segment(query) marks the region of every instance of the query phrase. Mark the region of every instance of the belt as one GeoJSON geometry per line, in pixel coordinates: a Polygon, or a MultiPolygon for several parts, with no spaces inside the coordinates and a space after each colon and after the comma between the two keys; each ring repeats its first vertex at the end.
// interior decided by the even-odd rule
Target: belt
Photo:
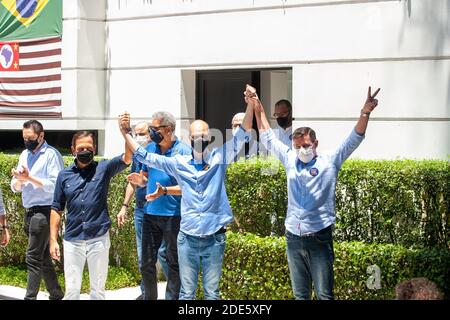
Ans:
{"type": "Polygon", "coordinates": [[[27,208],[26,211],[28,213],[45,213],[50,211],[51,210],[51,206],[32,206],[34,207],[27,208]]]}
{"type": "Polygon", "coordinates": [[[193,237],[204,239],[211,237],[215,235],[225,233],[226,231],[226,227],[221,227],[219,230],[212,234],[204,236],[195,236],[193,237]]]}
{"type": "Polygon", "coordinates": [[[317,232],[310,233],[299,236],[302,238],[305,237],[312,237],[316,236],[320,234],[322,234],[328,231],[332,228],[332,225],[329,226],[317,232]]]}

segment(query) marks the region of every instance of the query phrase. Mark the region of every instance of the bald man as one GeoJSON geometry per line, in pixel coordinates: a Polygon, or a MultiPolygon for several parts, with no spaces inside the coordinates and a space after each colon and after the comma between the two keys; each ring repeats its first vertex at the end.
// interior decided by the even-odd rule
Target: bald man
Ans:
{"type": "Polygon", "coordinates": [[[149,153],[135,142],[129,134],[130,130],[130,119],[128,114],[119,116],[119,124],[121,132],[130,148],[135,154],[136,159],[150,167],[162,170],[176,179],[182,190],[180,230],[177,241],[180,277],[181,281],[179,300],[194,300],[197,287],[199,271],[202,270],[202,284],[204,288],[204,298],[211,300],[220,299],[219,284],[221,275],[226,236],[225,237],[226,226],[234,220],[227,196],[224,182],[227,166],[233,161],[235,154],[233,144],[237,141],[237,153],[242,148],[247,131],[251,129],[253,117],[253,107],[248,104],[242,124],[234,135],[235,139],[231,139],[223,145],[217,148],[208,147],[211,141],[209,126],[205,121],[199,120],[194,121],[190,127],[190,137],[192,154],[188,156],[177,155],[169,158],[149,153]]]}

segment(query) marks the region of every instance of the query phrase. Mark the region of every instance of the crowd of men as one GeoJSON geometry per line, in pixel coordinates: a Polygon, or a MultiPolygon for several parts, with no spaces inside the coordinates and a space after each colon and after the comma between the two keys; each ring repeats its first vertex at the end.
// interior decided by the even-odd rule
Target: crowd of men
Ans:
{"type": "MultiPolygon", "coordinates": [[[[372,95],[370,87],[356,124],[344,141],[330,154],[319,154],[317,150],[319,142],[315,131],[307,126],[292,130],[292,106],[288,100],[281,100],[274,105],[277,128],[272,129],[255,89],[247,84],[244,92],[245,112],[235,115],[232,121],[232,138],[221,145],[212,145],[210,125],[201,119],[191,122],[189,132],[190,145],[183,142],[175,135],[176,119],[168,112],[154,112],[149,123],[139,121],[132,130],[130,114],[124,113],[118,117],[118,127],[124,140],[124,153],[115,157],[98,162],[93,159],[97,149],[94,133],[79,130],[73,137],[70,149],[74,157],[74,162],[64,169],[62,155],[55,149],[46,143],[43,125],[36,120],[25,121],[22,131],[25,149],[20,155],[17,167],[12,170],[11,191],[22,193],[22,203],[25,209],[24,227],[28,238],[26,257],[28,279],[25,299],[36,299],[43,278],[51,299],[79,299],[84,265],[88,265],[91,299],[105,299],[105,285],[108,274],[111,220],[107,202],[110,180],[131,165],[122,207],[116,216],[119,227],[125,223],[129,206],[135,196],[134,219],[139,267],[142,275],[141,294],[137,299],[157,300],[157,261],[159,260],[167,280],[165,298],[169,300],[195,300],[198,281],[201,272],[205,299],[220,299],[219,286],[225,247],[227,226],[234,220],[226,192],[225,179],[227,166],[237,160],[242,148],[252,142],[252,123],[255,116],[262,146],[282,162],[286,169],[288,193],[288,207],[285,221],[288,264],[293,292],[296,299],[311,299],[313,284],[317,299],[333,299],[333,227],[336,221],[335,206],[335,189],[338,173],[343,163],[363,141],[371,112],[376,108],[379,89],[372,95]],[[60,260],[62,251],[58,241],[62,214],[66,216],[63,241],[65,294],[58,283],[52,259],[60,260]]],[[[1,246],[7,246],[10,237],[0,189],[0,224],[2,229],[1,246]]]]}

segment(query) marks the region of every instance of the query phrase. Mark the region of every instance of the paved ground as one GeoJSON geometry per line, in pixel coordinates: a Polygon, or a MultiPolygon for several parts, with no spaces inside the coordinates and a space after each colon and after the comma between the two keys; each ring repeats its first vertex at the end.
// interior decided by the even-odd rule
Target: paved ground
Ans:
{"type": "MultiPolygon", "coordinates": [[[[140,287],[132,287],[130,288],[125,288],[117,290],[108,290],[106,293],[106,300],[133,300],[140,295],[140,287]]],[[[25,295],[25,289],[11,286],[4,285],[0,285],[0,300],[22,300],[25,295]]],[[[166,282],[158,282],[158,299],[164,299],[165,294],[166,282]]],[[[38,295],[37,300],[48,300],[48,293],[41,291],[38,295]]],[[[81,294],[81,300],[89,300],[89,294],[81,294]]]]}

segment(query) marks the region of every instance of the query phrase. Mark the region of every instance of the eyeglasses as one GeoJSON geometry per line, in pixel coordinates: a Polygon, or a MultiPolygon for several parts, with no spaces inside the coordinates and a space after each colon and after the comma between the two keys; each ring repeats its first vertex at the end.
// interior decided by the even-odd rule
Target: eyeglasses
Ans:
{"type": "Polygon", "coordinates": [[[275,113],[272,115],[276,118],[285,117],[289,116],[290,113],[288,112],[286,113],[275,113]]]}
{"type": "Polygon", "coordinates": [[[163,125],[159,126],[150,126],[150,129],[154,131],[157,131],[162,128],[169,127],[168,125],[163,125]]]}

